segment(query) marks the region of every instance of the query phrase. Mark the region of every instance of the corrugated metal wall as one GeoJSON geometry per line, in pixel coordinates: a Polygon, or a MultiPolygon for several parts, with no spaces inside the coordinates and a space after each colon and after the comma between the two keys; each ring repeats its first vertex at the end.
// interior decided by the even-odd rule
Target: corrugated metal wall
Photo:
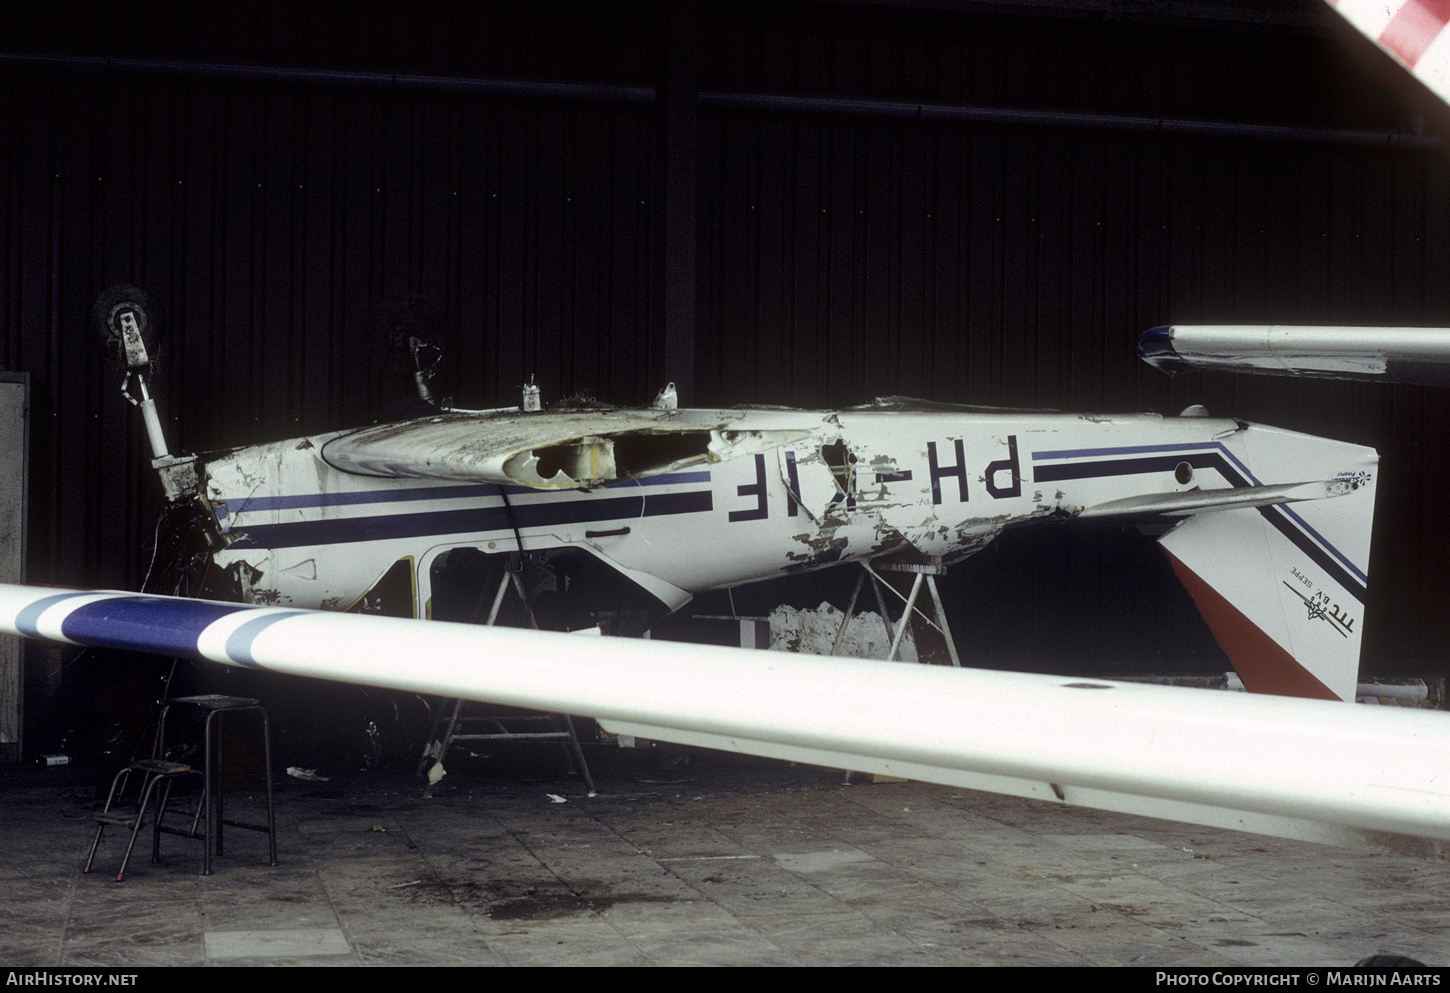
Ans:
{"type": "MultiPolygon", "coordinates": [[[[806,8],[794,21],[738,19],[721,25],[702,89],[809,92],[1011,110],[1050,108],[1174,121],[1150,136],[1109,121],[1048,127],[901,119],[843,105],[833,113],[707,115],[702,131],[701,347],[717,399],[840,405],[891,392],[971,403],[1084,410],[1176,412],[1195,402],[1225,414],[1376,446],[1384,457],[1366,656],[1377,661],[1444,658],[1449,587],[1438,525],[1448,476],[1441,438],[1447,409],[1443,391],[1219,376],[1165,378],[1135,359],[1136,336],[1165,323],[1446,323],[1450,310],[1450,172],[1443,151],[1367,146],[1367,132],[1405,132],[1408,113],[1325,34],[940,17],[923,12],[858,11],[855,20],[828,8],[806,8]],[[1238,124],[1283,125],[1272,140],[1238,124]]],[[[1202,656],[1204,643],[1183,603],[1158,587],[1173,584],[1150,547],[1060,535],[1013,539],[1014,560],[964,565],[955,609],[981,652],[1004,658],[1025,641],[1029,656],[1076,653],[1104,660],[1202,656]]]]}
{"type": "MultiPolygon", "coordinates": [[[[1323,31],[1296,27],[1303,3],[1266,28],[1162,16],[1106,20],[1084,2],[1062,17],[835,3],[701,5],[699,23],[695,369],[674,370],[665,351],[664,148],[654,89],[665,74],[661,4],[349,4],[240,1],[230,3],[10,4],[0,63],[3,367],[35,374],[32,580],[133,586],[144,572],[159,495],[144,462],[144,433],[86,338],[90,303],[112,281],[142,282],[165,301],[171,321],[157,390],[174,449],[206,449],[358,424],[407,388],[371,363],[372,313],[379,304],[422,293],[445,310],[452,340],[442,392],[469,406],[513,401],[518,383],[535,374],[548,396],[580,392],[628,403],[645,401],[668,379],[694,380],[697,403],[851,404],[892,393],[971,403],[1175,412],[1188,404],[1377,446],[1385,457],[1368,642],[1376,658],[1443,658],[1450,576],[1436,532],[1446,508],[1444,391],[1196,376],[1170,382],[1135,360],[1135,335],[1156,323],[1208,321],[1450,323],[1450,174],[1443,151],[1362,144],[1364,135],[1405,132],[1408,114],[1323,31]],[[914,105],[1071,113],[1054,125],[898,112],[914,105]],[[1083,115],[1226,125],[1167,134],[1083,115]],[[813,98],[768,109],[728,96],[813,98]],[[1245,123],[1289,128],[1268,139],[1238,127],[1245,123]],[[501,96],[498,80],[521,80],[520,93],[501,96]],[[104,69],[97,56],[139,60],[104,69]]],[[[1063,613],[1120,653],[1160,652],[1154,618],[1104,608],[1098,596],[1153,552],[1027,548],[1049,558],[1001,596],[1046,605],[972,617],[1011,630],[1063,613]]],[[[1140,603],[1157,577],[1127,583],[1125,597],[1140,603]]]]}

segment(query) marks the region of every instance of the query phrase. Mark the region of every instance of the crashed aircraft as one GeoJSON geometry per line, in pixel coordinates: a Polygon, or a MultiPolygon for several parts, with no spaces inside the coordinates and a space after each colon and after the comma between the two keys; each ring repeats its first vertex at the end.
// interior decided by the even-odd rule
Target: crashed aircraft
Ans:
{"type": "Polygon", "coordinates": [[[1309,696],[1354,697],[1376,472],[1374,451],[1234,420],[1201,416],[1096,416],[955,406],[894,398],[839,411],[770,409],[692,410],[666,408],[458,412],[245,448],[196,460],[194,488],[181,489],[175,501],[205,510],[187,517],[202,530],[214,589],[247,602],[322,609],[356,609],[386,581],[394,592],[391,614],[433,617],[433,579],[455,549],[495,556],[526,556],[538,567],[564,576],[550,588],[586,600],[604,575],[659,613],[680,608],[699,592],[850,562],[951,562],[978,551],[1009,526],[1050,519],[1106,519],[1152,526],[1226,652],[1250,688],[1309,696]]]}

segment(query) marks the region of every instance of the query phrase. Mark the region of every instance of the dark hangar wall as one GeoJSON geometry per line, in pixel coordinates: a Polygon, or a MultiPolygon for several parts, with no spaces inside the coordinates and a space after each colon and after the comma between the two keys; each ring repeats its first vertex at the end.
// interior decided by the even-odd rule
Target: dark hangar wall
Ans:
{"type": "MultiPolygon", "coordinates": [[[[1372,445],[1384,456],[1366,650],[1377,661],[1442,659],[1450,579],[1437,526],[1446,511],[1445,391],[1197,375],[1170,381],[1135,360],[1136,334],[1164,322],[1450,323],[1450,190],[1441,117],[1372,60],[1358,65],[1315,2],[810,3],[728,4],[177,2],[12,2],[0,14],[0,180],[4,186],[2,368],[34,373],[32,581],[135,586],[145,571],[160,494],[145,464],[144,431],[86,337],[91,301],[111,281],[141,282],[165,301],[171,323],[156,389],[174,450],[208,449],[364,423],[405,388],[369,360],[376,306],[420,293],[444,310],[452,343],[441,391],[465,406],[514,402],[518,384],[535,375],[549,398],[578,392],[632,404],[676,379],[688,402],[845,405],[886,393],[986,404],[1174,412],[1188,405],[1372,445]]],[[[1046,540],[1013,548],[956,579],[960,598],[996,597],[966,618],[980,644],[1007,645],[1031,628],[1111,654],[1173,657],[1181,600],[1164,614],[1152,546],[1046,540]]]]}

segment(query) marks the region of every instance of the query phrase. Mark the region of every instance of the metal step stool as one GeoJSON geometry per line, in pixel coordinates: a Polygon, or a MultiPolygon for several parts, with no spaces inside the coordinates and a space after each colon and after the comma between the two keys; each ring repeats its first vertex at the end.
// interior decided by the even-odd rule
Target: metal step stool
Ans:
{"type": "MultiPolygon", "coordinates": [[[[266,712],[257,699],[218,694],[174,698],[162,709],[159,722],[159,751],[164,755],[168,718],[173,708],[180,708],[183,715],[202,720],[204,727],[204,785],[197,816],[205,815],[203,874],[210,875],[214,840],[216,856],[223,855],[223,827],[228,826],[263,832],[268,835],[270,865],[277,865],[269,725],[266,712]],[[222,773],[222,736],[224,716],[232,713],[255,713],[261,721],[267,812],[266,825],[227,820],[224,815],[224,793],[222,773]]],[[[193,819],[191,832],[183,832],[159,825],[156,830],[196,837],[197,818],[193,819]]]]}
{"type": "MultiPolygon", "coordinates": [[[[163,829],[162,823],[173,783],[183,776],[201,775],[201,771],[185,764],[156,759],[140,759],[132,762],[114,777],[103,812],[95,817],[98,827],[82,872],[91,873],[92,863],[106,828],[110,826],[131,826],[131,833],[116,880],[123,881],[125,871],[153,794],[158,786],[164,784],[159,805],[153,818],[153,863],[160,863],[160,834],[163,829]],[[132,814],[112,814],[111,809],[124,780],[128,780],[134,772],[147,778],[136,812],[132,814]]],[[[191,836],[195,836],[196,816],[192,823],[191,836]]]]}

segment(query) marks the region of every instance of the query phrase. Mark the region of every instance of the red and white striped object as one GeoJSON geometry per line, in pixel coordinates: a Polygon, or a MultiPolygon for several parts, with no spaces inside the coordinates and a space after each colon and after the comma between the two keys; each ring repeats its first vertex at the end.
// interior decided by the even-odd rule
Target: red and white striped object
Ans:
{"type": "Polygon", "coordinates": [[[1327,0],[1334,9],[1354,26],[1402,64],[1418,79],[1444,101],[1450,104],[1450,33],[1445,30],[1450,20],[1450,0],[1327,0]]]}

